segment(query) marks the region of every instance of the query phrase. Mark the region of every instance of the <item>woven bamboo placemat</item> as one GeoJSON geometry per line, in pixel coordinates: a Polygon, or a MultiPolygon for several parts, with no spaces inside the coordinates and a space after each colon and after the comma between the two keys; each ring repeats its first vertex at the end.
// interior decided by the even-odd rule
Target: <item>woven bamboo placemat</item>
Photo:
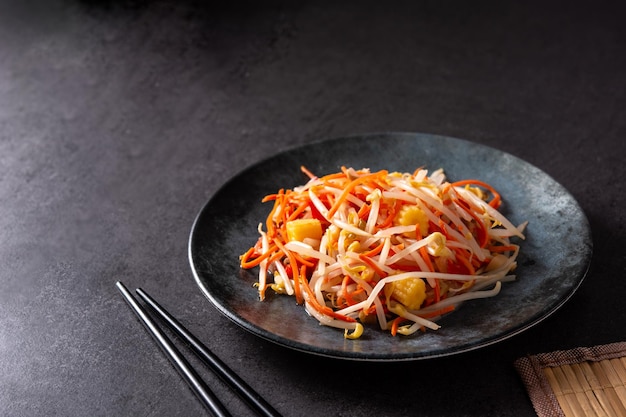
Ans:
{"type": "Polygon", "coordinates": [[[585,347],[526,356],[515,361],[515,366],[525,385],[534,408],[539,417],[626,417],[626,341],[591,347],[585,347]]]}

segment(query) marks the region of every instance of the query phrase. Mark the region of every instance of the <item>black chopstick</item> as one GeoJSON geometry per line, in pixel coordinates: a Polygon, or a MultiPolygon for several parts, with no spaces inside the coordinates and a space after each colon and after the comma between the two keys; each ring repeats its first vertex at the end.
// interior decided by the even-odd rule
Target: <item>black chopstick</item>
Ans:
{"type": "Polygon", "coordinates": [[[280,417],[279,413],[244,381],[177,320],[142,289],[138,288],[136,292],[147,305],[151,307],[154,312],[160,316],[171,329],[187,342],[193,351],[225,382],[232,387],[237,394],[248,403],[250,407],[260,415],[266,417],[280,417]]]}
{"type": "Polygon", "coordinates": [[[122,294],[128,303],[161,347],[180,373],[210,412],[217,417],[230,417],[231,415],[224,406],[206,384],[193,369],[187,361],[169,339],[154,322],[121,281],[117,281],[116,286],[122,294]]]}

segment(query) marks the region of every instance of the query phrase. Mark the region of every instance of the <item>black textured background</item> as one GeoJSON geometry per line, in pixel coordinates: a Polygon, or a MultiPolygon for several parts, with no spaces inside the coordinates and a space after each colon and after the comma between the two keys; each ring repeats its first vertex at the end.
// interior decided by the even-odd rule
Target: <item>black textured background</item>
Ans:
{"type": "MultiPolygon", "coordinates": [[[[161,1],[1,0],[0,5],[0,393],[0,415],[119,416],[186,416],[206,413],[129,310],[113,285],[119,278],[132,288],[141,286],[172,311],[286,416],[445,416],[533,416],[533,408],[511,363],[521,355],[624,340],[626,279],[624,198],[626,115],[626,32],[620,2],[304,1],[215,2],[161,1]],[[329,137],[388,130],[422,132],[463,138],[511,153],[545,170],[573,194],[589,217],[595,244],[591,271],[577,294],[558,312],[534,328],[496,346],[448,358],[397,364],[346,362],[315,357],[274,346],[242,331],[212,308],[194,284],[187,258],[187,240],[193,219],[204,203],[225,181],[240,170],[283,149],[329,137]]],[[[204,374],[235,416],[251,415],[210,373],[204,374]]]]}

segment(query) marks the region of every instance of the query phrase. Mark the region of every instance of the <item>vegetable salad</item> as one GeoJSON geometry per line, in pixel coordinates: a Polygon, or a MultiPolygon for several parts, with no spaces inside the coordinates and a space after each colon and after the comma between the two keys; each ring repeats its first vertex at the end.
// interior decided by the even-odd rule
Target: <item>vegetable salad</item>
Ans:
{"type": "Polygon", "coordinates": [[[323,325],[344,329],[345,338],[356,339],[362,335],[366,325],[376,325],[394,335],[410,335],[418,331],[438,329],[437,319],[454,310],[462,301],[497,296],[503,282],[513,280],[519,248],[514,238],[524,239],[525,223],[516,227],[498,211],[502,201],[497,191],[487,183],[473,179],[449,182],[442,169],[431,172],[422,167],[411,173],[376,171],[342,167],[339,172],[318,177],[302,166],[302,172],[310,178],[304,185],[266,196],[262,201],[274,204],[265,221],[258,226],[259,240],[239,258],[243,269],[259,268],[257,286],[260,300],[264,300],[268,290],[291,296],[323,325]]]}

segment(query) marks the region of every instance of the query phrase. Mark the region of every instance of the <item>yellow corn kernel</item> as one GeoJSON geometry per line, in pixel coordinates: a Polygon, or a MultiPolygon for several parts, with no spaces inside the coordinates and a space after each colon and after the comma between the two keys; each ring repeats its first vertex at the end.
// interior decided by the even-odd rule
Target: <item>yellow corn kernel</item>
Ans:
{"type": "Polygon", "coordinates": [[[288,221],[286,224],[287,236],[289,241],[299,241],[301,242],[308,238],[309,239],[320,240],[322,236],[322,231],[321,222],[316,219],[295,219],[297,220],[288,221]]]}
{"type": "Polygon", "coordinates": [[[426,286],[424,281],[419,278],[407,278],[393,283],[393,289],[391,295],[391,297],[406,307],[411,310],[418,310],[426,298],[426,286]]]}
{"type": "Polygon", "coordinates": [[[465,189],[471,192],[481,199],[483,200],[487,200],[488,196],[479,188],[477,187],[473,187],[469,185],[467,185],[466,184],[465,189]]]}
{"type": "MultiPolygon", "coordinates": [[[[396,225],[402,226],[419,225],[419,229],[422,236],[426,235],[428,231],[428,219],[426,215],[420,207],[416,205],[404,205],[400,210],[397,215],[394,221],[396,225]]],[[[410,233],[411,237],[415,237],[415,233],[410,233]]]]}
{"type": "Polygon", "coordinates": [[[427,248],[428,252],[433,256],[440,257],[448,257],[452,254],[450,249],[446,245],[446,236],[439,232],[434,232],[426,238],[428,239],[427,248]]]}

